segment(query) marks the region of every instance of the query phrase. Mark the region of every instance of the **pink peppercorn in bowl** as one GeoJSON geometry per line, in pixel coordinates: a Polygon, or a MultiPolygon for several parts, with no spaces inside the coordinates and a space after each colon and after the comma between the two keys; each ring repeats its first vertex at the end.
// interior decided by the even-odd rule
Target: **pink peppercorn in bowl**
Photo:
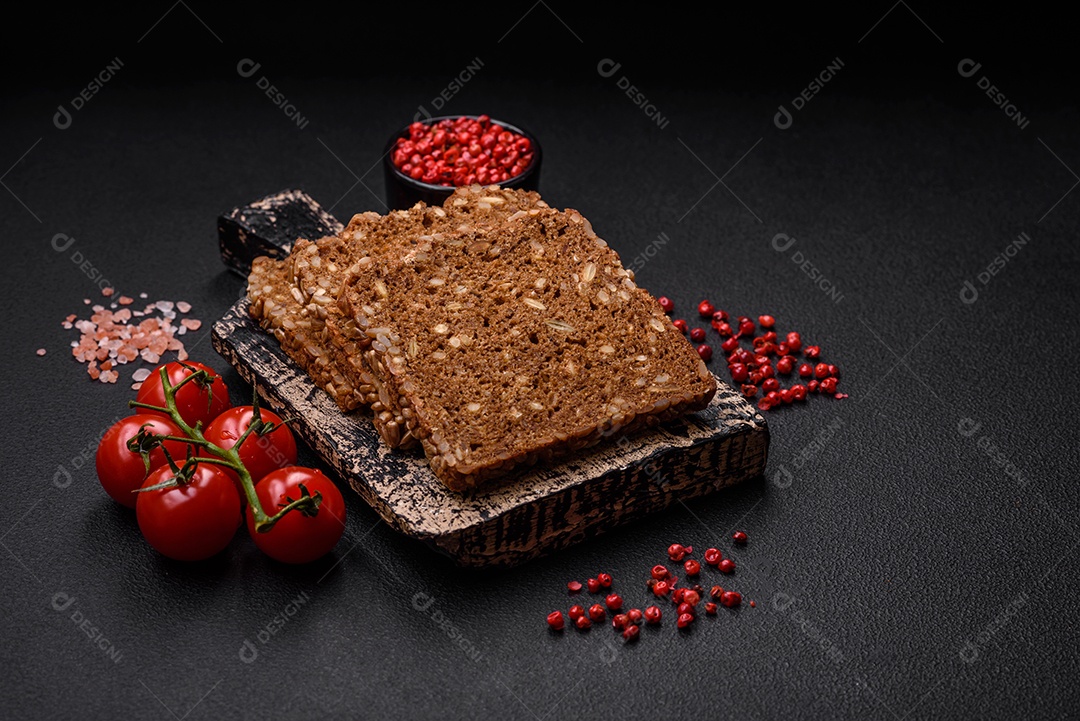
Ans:
{"type": "Polygon", "coordinates": [[[534,135],[517,126],[481,115],[477,116],[442,116],[410,124],[392,136],[386,146],[383,161],[387,201],[391,209],[409,208],[420,200],[429,205],[440,205],[458,187],[475,184],[488,185],[496,184],[506,188],[538,190],[541,161],[541,148],[534,135]]]}

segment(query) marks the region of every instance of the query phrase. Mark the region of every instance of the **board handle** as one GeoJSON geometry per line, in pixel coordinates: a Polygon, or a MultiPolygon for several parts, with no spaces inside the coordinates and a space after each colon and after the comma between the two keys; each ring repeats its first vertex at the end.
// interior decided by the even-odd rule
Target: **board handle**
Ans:
{"type": "Polygon", "coordinates": [[[302,190],[290,189],[270,195],[246,205],[235,208],[219,216],[217,223],[221,258],[228,268],[246,277],[250,271],[253,258],[264,255],[279,258],[287,256],[296,240],[302,238],[313,240],[339,234],[343,229],[344,225],[302,190]]]}

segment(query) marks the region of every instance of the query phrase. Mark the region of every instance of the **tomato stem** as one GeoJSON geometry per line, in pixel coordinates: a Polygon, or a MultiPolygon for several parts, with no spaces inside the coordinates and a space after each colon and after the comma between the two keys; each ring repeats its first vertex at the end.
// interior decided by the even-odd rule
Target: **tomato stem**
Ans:
{"type": "Polygon", "coordinates": [[[162,413],[169,414],[169,409],[164,407],[143,403],[136,401],[129,401],[129,407],[145,408],[146,409],[157,411],[162,413]]]}
{"type": "Polygon", "coordinates": [[[129,406],[153,410],[167,414],[184,433],[186,437],[162,436],[162,440],[173,440],[200,446],[217,458],[198,457],[195,462],[205,462],[229,468],[236,472],[253,516],[256,533],[267,533],[287,513],[297,510],[312,514],[317,513],[319,502],[317,497],[306,496],[287,504],[271,517],[265,512],[257,496],[251,476],[240,458],[238,451],[242,444],[253,431],[257,431],[256,424],[251,424],[230,449],[224,449],[207,440],[202,433],[201,422],[191,426],[181,417],[175,398],[177,390],[189,382],[213,381],[211,375],[205,370],[197,370],[174,386],[169,380],[166,367],[162,366],[159,370],[166,407],[160,407],[129,400],[129,406]],[[199,381],[193,381],[198,376],[199,381]]]}

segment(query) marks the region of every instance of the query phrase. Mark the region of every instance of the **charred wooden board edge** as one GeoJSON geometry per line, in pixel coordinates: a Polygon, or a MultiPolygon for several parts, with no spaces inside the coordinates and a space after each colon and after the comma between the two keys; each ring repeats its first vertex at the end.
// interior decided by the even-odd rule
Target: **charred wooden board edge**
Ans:
{"type": "Polygon", "coordinates": [[[464,494],[451,493],[433,476],[420,455],[396,452],[384,447],[366,415],[356,412],[344,415],[280,349],[277,343],[249,317],[247,299],[240,300],[212,328],[213,347],[278,411],[297,418],[294,429],[394,528],[425,543],[463,566],[510,566],[571,545],[623,523],[663,509],[678,499],[686,501],[763,473],[769,444],[768,426],[760,414],[728,385],[720,383],[713,403],[703,411],[643,433],[614,440],[552,466],[538,466],[505,485],[464,494]]]}
{"type": "Polygon", "coordinates": [[[498,517],[454,536],[432,539],[461,566],[493,568],[514,566],[543,555],[569,547],[624,524],[664,510],[677,501],[685,502],[762,475],[765,469],[770,438],[766,428],[759,431],[744,429],[711,441],[697,443],[689,447],[653,453],[649,458],[587,480],[574,486],[538,499],[532,504],[517,507],[498,517]]]}

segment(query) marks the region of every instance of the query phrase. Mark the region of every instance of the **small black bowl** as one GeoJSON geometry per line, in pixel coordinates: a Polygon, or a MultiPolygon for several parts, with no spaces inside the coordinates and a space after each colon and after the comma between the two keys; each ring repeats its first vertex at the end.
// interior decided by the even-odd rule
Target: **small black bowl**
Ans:
{"type": "MultiPolygon", "coordinates": [[[[439,206],[454,192],[456,186],[446,186],[427,183],[414,179],[403,173],[392,162],[392,151],[399,138],[408,137],[408,125],[390,138],[384,149],[383,166],[387,201],[390,209],[406,209],[421,201],[428,205],[439,206]]],[[[542,152],[541,146],[534,135],[518,126],[492,118],[491,122],[528,138],[534,149],[534,158],[521,174],[498,184],[502,187],[538,191],[542,152]]],[[[455,120],[460,115],[433,117],[424,122],[427,126],[446,119],[455,120]]],[[[464,116],[476,119],[480,116],[464,116]]]]}

